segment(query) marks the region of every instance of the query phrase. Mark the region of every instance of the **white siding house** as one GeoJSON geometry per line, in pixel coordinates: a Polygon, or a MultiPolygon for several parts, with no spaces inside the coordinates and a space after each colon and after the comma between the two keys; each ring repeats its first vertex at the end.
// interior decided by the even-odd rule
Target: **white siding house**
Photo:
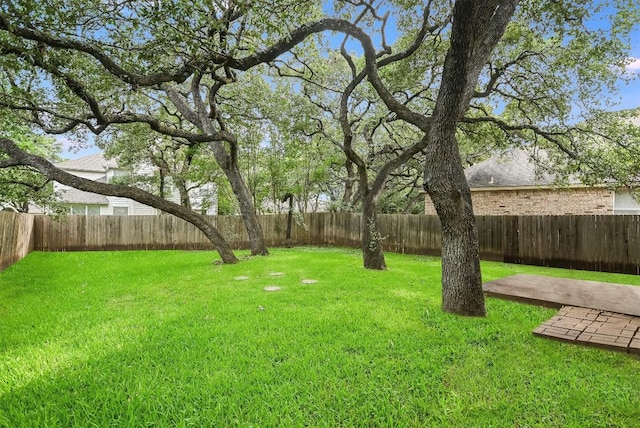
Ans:
{"type": "MultiPolygon", "coordinates": [[[[75,189],[58,183],[54,183],[55,190],[59,192],[61,201],[70,206],[72,214],[81,215],[156,215],[160,214],[159,210],[130,199],[119,197],[105,196],[75,189]]],[[[108,183],[115,177],[131,174],[131,169],[120,167],[114,159],[106,159],[102,153],[98,153],[73,160],[57,163],[55,166],[71,174],[84,178],[96,181],[108,183]]],[[[217,214],[217,201],[215,189],[215,184],[207,185],[207,195],[212,195],[213,201],[206,214],[213,215],[217,214]]],[[[152,175],[155,171],[150,165],[134,170],[136,175],[152,175]]],[[[194,210],[199,210],[202,200],[198,193],[193,195],[192,202],[194,210]]],[[[180,204],[177,190],[172,190],[165,198],[171,201],[180,204]]]]}

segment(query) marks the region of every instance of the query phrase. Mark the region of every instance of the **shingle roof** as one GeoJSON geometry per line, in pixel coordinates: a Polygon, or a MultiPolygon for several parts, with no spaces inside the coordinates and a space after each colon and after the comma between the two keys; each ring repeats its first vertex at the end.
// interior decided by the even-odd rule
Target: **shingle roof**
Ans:
{"type": "MultiPolygon", "coordinates": [[[[465,170],[465,175],[470,188],[526,187],[530,186],[535,187],[555,185],[556,176],[540,167],[535,163],[530,154],[521,149],[511,149],[502,154],[493,156],[486,160],[470,167],[465,170]]],[[[610,113],[623,118],[628,123],[640,127],[640,108],[636,108],[618,112],[610,113]]],[[[538,160],[544,160],[548,158],[547,152],[540,151],[537,155],[538,160]]],[[[575,177],[569,177],[568,184],[579,185],[580,181],[575,177]]]]}
{"type": "Polygon", "coordinates": [[[109,202],[105,196],[93,193],[82,191],[74,188],[70,188],[61,191],[59,198],[58,198],[60,202],[76,204],[107,205],[109,202]]]}
{"type": "Polygon", "coordinates": [[[639,114],[629,119],[629,121],[632,125],[639,126],[640,126],[640,111],[639,109],[639,114]]]}
{"type": "Polygon", "coordinates": [[[106,159],[103,153],[99,153],[87,156],[76,159],[65,161],[55,164],[56,167],[65,170],[100,172],[105,172],[109,169],[114,169],[118,168],[117,161],[112,159],[106,159]]]}
{"type": "Polygon", "coordinates": [[[470,188],[505,187],[548,186],[553,184],[555,177],[550,174],[540,170],[535,164],[528,153],[519,149],[512,149],[502,154],[493,156],[486,160],[470,167],[465,170],[465,175],[470,188]]]}

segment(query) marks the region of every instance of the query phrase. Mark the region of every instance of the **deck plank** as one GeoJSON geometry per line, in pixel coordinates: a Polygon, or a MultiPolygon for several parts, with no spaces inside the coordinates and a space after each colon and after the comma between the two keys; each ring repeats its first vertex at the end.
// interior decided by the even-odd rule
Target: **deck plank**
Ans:
{"type": "Polygon", "coordinates": [[[519,274],[484,283],[483,288],[485,295],[553,307],[561,307],[566,305],[596,309],[629,315],[640,316],[640,287],[620,284],[523,274],[519,274]]]}

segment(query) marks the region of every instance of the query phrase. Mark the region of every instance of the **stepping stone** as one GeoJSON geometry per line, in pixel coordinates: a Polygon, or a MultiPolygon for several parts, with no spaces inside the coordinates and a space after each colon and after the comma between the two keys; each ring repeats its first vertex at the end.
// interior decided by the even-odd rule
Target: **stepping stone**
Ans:
{"type": "Polygon", "coordinates": [[[249,277],[247,276],[238,276],[234,277],[234,280],[236,280],[240,281],[249,279],[249,277]]]}
{"type": "Polygon", "coordinates": [[[306,284],[313,284],[318,282],[318,280],[310,279],[305,279],[301,280],[301,283],[306,284]]]}
{"type": "Polygon", "coordinates": [[[267,286],[262,290],[269,292],[280,291],[281,289],[281,287],[277,286],[267,286]]]}
{"type": "Polygon", "coordinates": [[[282,276],[285,274],[282,272],[272,272],[267,275],[269,276],[282,276]]]}

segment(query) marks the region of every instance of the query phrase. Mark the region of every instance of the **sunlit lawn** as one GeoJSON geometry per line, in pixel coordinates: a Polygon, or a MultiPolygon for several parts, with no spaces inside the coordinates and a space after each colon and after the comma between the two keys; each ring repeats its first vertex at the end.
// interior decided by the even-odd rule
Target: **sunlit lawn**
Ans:
{"type": "MultiPolygon", "coordinates": [[[[209,252],[135,252],[35,253],[0,274],[0,427],[31,426],[126,426],[311,426],[590,427],[637,427],[640,421],[640,361],[628,355],[535,338],[530,331],[553,314],[554,310],[493,299],[487,301],[489,316],[485,319],[455,317],[441,313],[439,259],[387,254],[388,272],[366,271],[356,250],[300,248],[272,250],[271,257],[246,259],[234,266],[214,264],[218,256],[209,252]],[[264,286],[281,286],[281,291],[265,292],[264,286]],[[302,279],[316,279],[318,283],[302,284],[302,279]]],[[[483,263],[484,280],[525,272],[640,285],[640,277],[483,263]]]]}

